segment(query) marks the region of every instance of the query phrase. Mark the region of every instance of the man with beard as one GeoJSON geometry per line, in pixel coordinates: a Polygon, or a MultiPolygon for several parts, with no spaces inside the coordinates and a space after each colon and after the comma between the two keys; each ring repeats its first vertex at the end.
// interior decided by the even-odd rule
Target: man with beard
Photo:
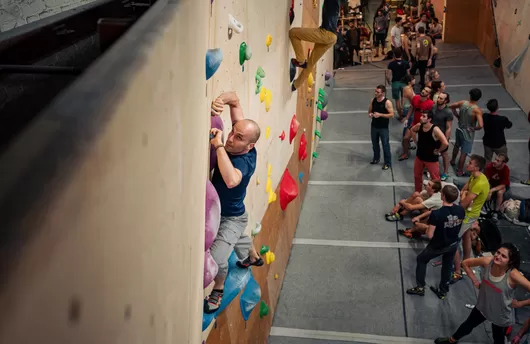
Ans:
{"type": "MultiPolygon", "coordinates": [[[[449,142],[452,126],[452,122],[454,117],[452,112],[448,105],[450,99],[449,94],[445,92],[440,92],[436,102],[436,106],[432,109],[433,115],[433,124],[438,127],[445,135],[449,142]]],[[[449,161],[448,147],[441,151],[440,151],[443,161],[443,173],[440,178],[443,181],[447,180],[448,177],[449,161]]]]}

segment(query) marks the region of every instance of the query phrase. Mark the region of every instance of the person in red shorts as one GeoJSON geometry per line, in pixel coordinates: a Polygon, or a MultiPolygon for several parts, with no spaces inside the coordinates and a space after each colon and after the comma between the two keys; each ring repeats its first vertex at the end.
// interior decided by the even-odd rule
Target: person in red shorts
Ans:
{"type": "MultiPolygon", "coordinates": [[[[413,127],[420,122],[423,113],[427,113],[431,111],[434,106],[434,102],[431,98],[430,100],[431,88],[426,85],[422,90],[420,94],[413,97],[410,108],[408,113],[402,120],[403,123],[406,123],[410,117],[414,115],[413,120],[411,127],[413,127]]],[[[413,136],[409,128],[404,137],[402,143],[403,151],[402,155],[397,159],[400,161],[408,159],[409,155],[408,153],[410,140],[413,136]]]]}
{"type": "Polygon", "coordinates": [[[504,193],[510,189],[510,170],[507,164],[509,160],[507,156],[503,153],[499,153],[493,161],[487,164],[485,168],[485,173],[490,185],[490,190],[488,196],[488,201],[491,200],[493,195],[495,194],[496,203],[495,204],[495,211],[492,216],[494,221],[496,221],[500,212],[501,206],[504,200],[504,193]]]}

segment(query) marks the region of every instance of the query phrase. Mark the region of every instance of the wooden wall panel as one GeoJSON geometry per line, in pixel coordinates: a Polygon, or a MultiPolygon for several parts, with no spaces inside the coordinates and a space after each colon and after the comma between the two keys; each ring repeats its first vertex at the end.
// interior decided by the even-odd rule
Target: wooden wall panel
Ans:
{"type": "Polygon", "coordinates": [[[499,50],[496,44],[496,40],[495,27],[491,5],[491,0],[480,0],[480,8],[482,9],[479,13],[478,18],[476,39],[475,43],[478,48],[501,82],[504,83],[504,77],[502,72],[502,68],[497,68],[493,66],[494,61],[499,57],[499,50]]]}
{"type": "Polygon", "coordinates": [[[474,44],[476,40],[477,30],[478,30],[477,21],[480,11],[482,10],[480,6],[481,2],[480,0],[446,0],[446,9],[444,27],[444,42],[449,43],[469,43],[474,44]]]}

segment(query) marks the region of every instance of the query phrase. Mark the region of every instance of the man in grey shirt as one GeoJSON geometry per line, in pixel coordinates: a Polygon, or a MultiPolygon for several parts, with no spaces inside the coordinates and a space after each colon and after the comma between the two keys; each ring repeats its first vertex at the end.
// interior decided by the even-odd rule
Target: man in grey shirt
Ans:
{"type": "Polygon", "coordinates": [[[375,39],[375,49],[376,53],[373,57],[378,57],[379,47],[381,44],[381,52],[383,56],[385,55],[386,35],[388,31],[387,29],[388,25],[388,21],[382,10],[378,10],[377,15],[374,19],[374,26],[373,24],[375,39]]]}
{"type": "MultiPolygon", "coordinates": [[[[452,111],[448,106],[450,99],[448,93],[443,92],[439,94],[436,104],[431,111],[433,112],[433,118],[432,123],[440,128],[440,129],[445,135],[448,141],[449,141],[451,133],[452,123],[454,117],[452,111]]],[[[444,151],[440,152],[443,160],[443,165],[444,171],[440,178],[443,181],[447,180],[448,176],[449,162],[448,147],[444,151]]]]}

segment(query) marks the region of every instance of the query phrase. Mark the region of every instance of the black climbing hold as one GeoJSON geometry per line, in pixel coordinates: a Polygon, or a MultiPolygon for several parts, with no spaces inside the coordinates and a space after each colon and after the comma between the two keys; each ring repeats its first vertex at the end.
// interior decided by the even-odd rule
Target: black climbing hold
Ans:
{"type": "Polygon", "coordinates": [[[291,82],[295,79],[296,73],[296,68],[292,62],[291,60],[290,65],[290,82],[291,82]]]}
{"type": "Polygon", "coordinates": [[[500,57],[496,59],[493,62],[494,67],[499,68],[500,68],[501,64],[501,59],[500,57]]]}

